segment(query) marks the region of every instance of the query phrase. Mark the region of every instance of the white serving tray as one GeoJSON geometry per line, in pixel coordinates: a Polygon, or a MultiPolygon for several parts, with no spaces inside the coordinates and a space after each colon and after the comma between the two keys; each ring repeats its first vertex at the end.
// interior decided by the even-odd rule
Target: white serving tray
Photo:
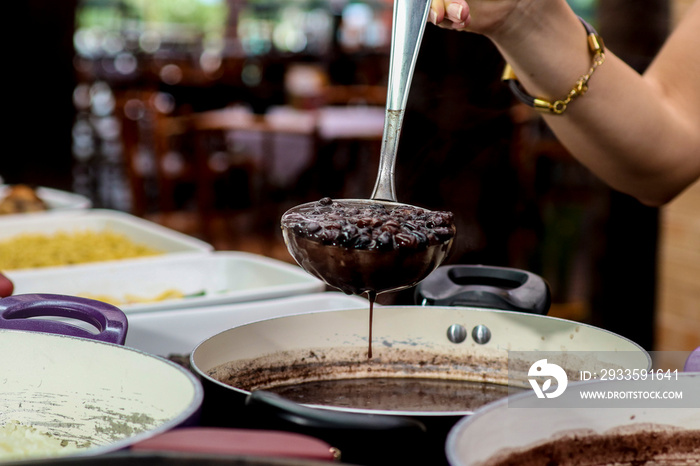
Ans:
{"type": "Polygon", "coordinates": [[[125,345],[164,357],[175,354],[187,355],[201,342],[219,333],[235,326],[266,319],[309,312],[328,311],[368,307],[368,300],[359,297],[346,295],[340,292],[325,292],[301,296],[289,297],[255,302],[147,313],[141,313],[128,315],[129,326],[125,345]]]}
{"type": "MultiPolygon", "coordinates": [[[[82,209],[87,209],[91,207],[92,203],[87,197],[74,193],[69,192],[46,187],[37,187],[36,192],[37,196],[44,201],[49,209],[46,213],[52,213],[65,210],[82,209]]],[[[4,198],[11,186],[0,184],[0,198],[4,198]]]]}
{"type": "Polygon", "coordinates": [[[205,242],[150,221],[119,211],[104,209],[85,209],[56,212],[50,215],[35,214],[0,216],[0,241],[25,233],[44,234],[49,235],[61,232],[90,231],[109,231],[122,234],[133,241],[167,253],[202,252],[208,252],[213,250],[213,246],[205,242]]]}
{"type": "Polygon", "coordinates": [[[108,297],[105,301],[117,300],[116,305],[127,314],[148,311],[157,311],[242,302],[321,292],[325,289],[324,283],[295,265],[258,255],[242,252],[219,251],[201,254],[168,255],[74,266],[4,272],[13,282],[15,287],[14,294],[41,293],[52,293],[93,298],[108,297]],[[156,301],[148,301],[169,290],[175,290],[187,297],[156,301]],[[141,298],[147,302],[123,304],[129,295],[141,298]]]}

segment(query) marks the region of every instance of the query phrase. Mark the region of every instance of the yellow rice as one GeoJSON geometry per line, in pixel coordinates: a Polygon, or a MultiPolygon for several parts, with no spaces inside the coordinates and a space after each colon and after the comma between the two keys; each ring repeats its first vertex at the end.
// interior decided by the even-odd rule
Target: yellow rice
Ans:
{"type": "Polygon", "coordinates": [[[86,230],[72,232],[60,231],[50,235],[34,233],[27,233],[19,235],[0,241],[0,270],[8,270],[77,264],[138,257],[162,254],[162,252],[144,245],[136,243],[124,235],[108,231],[95,231],[86,230]]]}
{"type": "Polygon", "coordinates": [[[154,296],[143,296],[131,294],[126,294],[121,298],[109,295],[100,294],[80,293],[78,296],[105,302],[116,306],[132,304],[137,304],[158,302],[168,300],[177,299],[181,299],[185,297],[184,293],[175,289],[168,289],[154,296]]]}

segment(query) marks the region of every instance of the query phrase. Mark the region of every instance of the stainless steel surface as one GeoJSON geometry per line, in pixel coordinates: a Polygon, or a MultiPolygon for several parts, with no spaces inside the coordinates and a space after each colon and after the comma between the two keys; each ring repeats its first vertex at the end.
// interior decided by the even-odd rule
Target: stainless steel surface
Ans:
{"type": "Polygon", "coordinates": [[[427,0],[394,0],[394,9],[392,29],[392,39],[385,120],[377,180],[371,198],[379,200],[397,201],[394,182],[394,171],[396,156],[408,95],[417,57],[428,16],[431,2],[427,0]]]}

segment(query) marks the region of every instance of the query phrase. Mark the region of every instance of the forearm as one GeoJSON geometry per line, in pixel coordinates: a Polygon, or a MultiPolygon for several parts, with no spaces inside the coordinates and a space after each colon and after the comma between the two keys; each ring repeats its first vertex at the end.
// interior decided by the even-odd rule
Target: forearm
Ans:
{"type": "MultiPolygon", "coordinates": [[[[668,201],[700,175],[700,94],[698,80],[700,76],[697,33],[699,8],[696,4],[693,24],[686,24],[680,34],[676,34],[645,76],[639,75],[611,52],[606,50],[606,60],[589,80],[587,93],[573,100],[563,115],[545,115],[545,119],[559,139],[573,155],[614,188],[630,194],[649,204],[657,205],[668,201]]],[[[588,47],[585,30],[565,0],[523,0],[509,4],[513,9],[506,15],[492,15],[494,2],[473,1],[472,18],[484,34],[490,37],[513,68],[521,83],[530,94],[552,101],[564,98],[575,82],[591,67],[592,55],[588,47]]]]}
{"type": "Polygon", "coordinates": [[[571,154],[612,187],[636,197],[642,202],[652,205],[660,205],[669,201],[697,178],[700,169],[698,165],[700,144],[698,137],[700,129],[688,127],[689,121],[662,96],[660,89],[634,71],[612,54],[608,52],[605,64],[600,67],[589,84],[589,91],[582,97],[572,101],[564,116],[548,115],[544,118],[557,137],[571,154]]]}

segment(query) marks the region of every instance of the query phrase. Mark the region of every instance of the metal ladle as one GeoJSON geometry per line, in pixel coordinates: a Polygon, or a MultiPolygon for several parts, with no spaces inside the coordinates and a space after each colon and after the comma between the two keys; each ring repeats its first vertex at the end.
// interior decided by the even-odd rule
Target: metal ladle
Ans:
{"type": "MultiPolygon", "coordinates": [[[[286,245],[292,256],[306,271],[348,294],[375,294],[403,289],[415,285],[441,264],[446,257],[452,244],[452,238],[442,243],[408,253],[404,251],[383,251],[355,249],[323,244],[295,234],[290,219],[317,208],[317,202],[297,206],[287,211],[282,217],[282,229],[286,245]]],[[[391,209],[408,206],[397,202],[394,180],[394,171],[398,146],[408,95],[418,53],[430,10],[430,0],[394,0],[390,62],[385,119],[377,179],[370,199],[350,199],[336,200],[344,205],[362,208],[379,204],[391,209]]]]}

